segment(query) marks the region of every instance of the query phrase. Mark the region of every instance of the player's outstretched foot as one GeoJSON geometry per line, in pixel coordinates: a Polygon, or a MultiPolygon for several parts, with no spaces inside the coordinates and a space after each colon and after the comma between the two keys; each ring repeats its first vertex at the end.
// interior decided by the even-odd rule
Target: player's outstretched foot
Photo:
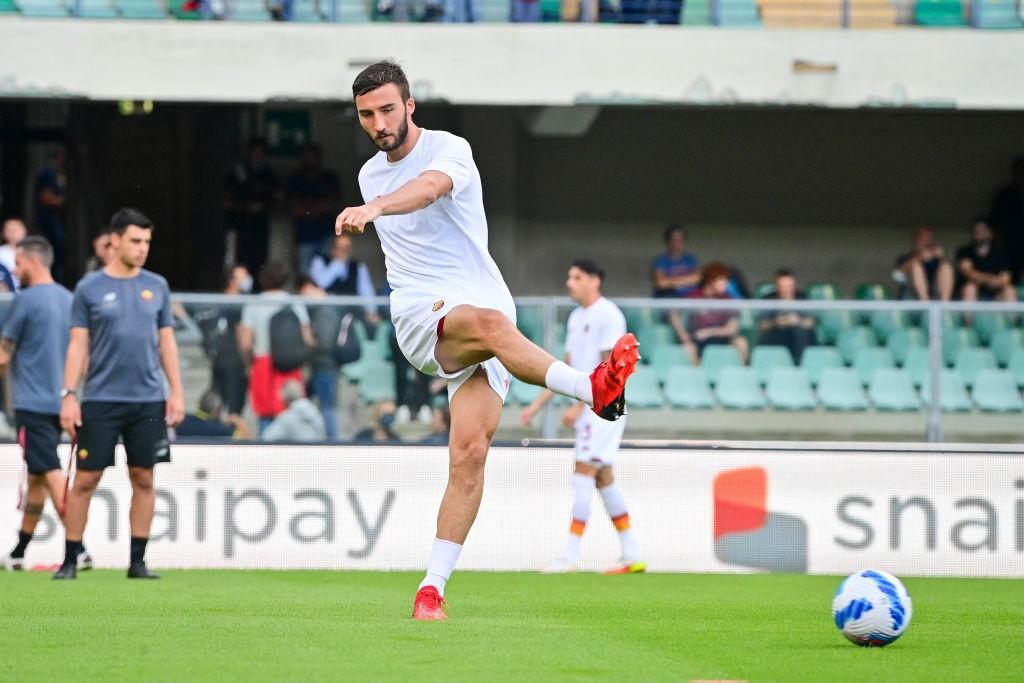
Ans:
{"type": "Polygon", "coordinates": [[[550,565],[542,570],[541,573],[546,574],[556,574],[577,573],[579,570],[575,564],[564,559],[558,559],[550,565]]]}
{"type": "Polygon", "coordinates": [[[80,571],[85,571],[93,569],[93,560],[90,554],[83,548],[77,557],[77,569],[80,571]]]}
{"type": "Polygon", "coordinates": [[[64,563],[52,577],[55,580],[71,580],[77,578],[77,566],[73,563],[64,563]]]}
{"type": "Polygon", "coordinates": [[[603,572],[607,575],[618,575],[642,573],[646,571],[646,563],[639,561],[627,562],[626,560],[615,566],[603,572]]]}
{"type": "Polygon", "coordinates": [[[434,586],[424,586],[418,590],[414,600],[413,614],[412,615],[415,620],[444,620],[448,618],[446,610],[446,602],[434,586]]]}
{"type": "Polygon", "coordinates": [[[592,409],[599,417],[611,421],[617,420],[626,413],[625,394],[625,386],[629,377],[634,371],[639,358],[638,343],[633,333],[627,333],[618,340],[612,350],[608,359],[597,366],[590,376],[594,401],[592,409]]]}
{"type": "Polygon", "coordinates": [[[7,571],[24,571],[24,557],[18,558],[6,554],[2,559],[3,568],[7,571]]]}
{"type": "Polygon", "coordinates": [[[127,572],[127,577],[130,579],[160,579],[159,575],[151,572],[144,562],[134,562],[136,563],[131,563],[127,572]]]}

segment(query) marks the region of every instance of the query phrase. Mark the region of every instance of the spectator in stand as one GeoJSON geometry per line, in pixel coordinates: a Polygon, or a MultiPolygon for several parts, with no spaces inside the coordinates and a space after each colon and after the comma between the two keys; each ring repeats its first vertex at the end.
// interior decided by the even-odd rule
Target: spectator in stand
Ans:
{"type": "MultiPolygon", "coordinates": [[[[746,339],[740,334],[738,314],[734,311],[722,310],[706,310],[693,312],[689,317],[687,335],[682,341],[692,356],[701,356],[708,345],[732,345],[737,349],[744,364],[747,360],[749,347],[746,339]]],[[[729,269],[721,263],[713,262],[704,268],[700,287],[689,294],[688,298],[697,299],[733,299],[729,292],[729,269]]]]}
{"type": "MultiPolygon", "coordinates": [[[[7,270],[13,274],[15,270],[16,251],[18,243],[27,236],[27,229],[23,221],[18,218],[11,217],[4,221],[2,229],[2,236],[3,242],[0,246],[0,264],[7,268],[7,270]]],[[[17,285],[17,278],[14,279],[17,285]]]]}
{"type": "MultiPolygon", "coordinates": [[[[815,329],[816,323],[814,316],[803,312],[777,310],[763,313],[759,321],[759,344],[784,346],[789,349],[795,361],[799,364],[804,349],[816,343],[815,329]]],[[[766,299],[785,301],[802,300],[807,297],[798,289],[794,273],[787,269],[781,269],[776,272],[774,280],[774,291],[766,299]]]]}
{"type": "MultiPolygon", "coordinates": [[[[674,224],[667,227],[663,234],[663,240],[666,246],[666,252],[653,259],[651,275],[653,286],[653,298],[685,298],[699,287],[701,274],[697,257],[686,251],[687,232],[681,227],[674,224]]],[[[681,344],[687,345],[688,334],[678,311],[668,311],[665,318],[672,327],[681,344]]],[[[691,343],[687,348],[693,348],[691,343]]]]}
{"type": "Polygon", "coordinates": [[[510,12],[510,21],[514,23],[529,23],[542,21],[540,4],[540,0],[512,0],[510,12]]]}
{"type": "Polygon", "coordinates": [[[194,413],[188,414],[176,429],[176,437],[194,437],[248,439],[251,435],[248,426],[240,416],[236,415],[223,416],[223,402],[220,396],[216,391],[209,389],[200,397],[198,408],[194,413]]]}
{"type": "Polygon", "coordinates": [[[264,440],[278,442],[317,442],[326,440],[326,433],[322,415],[314,403],[304,396],[304,389],[301,381],[289,380],[281,386],[280,399],[286,408],[267,427],[262,436],[264,440]]]}
{"type": "Polygon", "coordinates": [[[476,6],[476,0],[445,0],[444,5],[444,14],[443,21],[451,23],[473,23],[478,21],[478,14],[476,6]]]}
{"type": "Polygon", "coordinates": [[[327,242],[334,234],[335,219],[340,210],[341,187],[337,174],[323,168],[321,147],[314,143],[308,143],[303,148],[298,169],[287,179],[286,192],[295,227],[299,273],[306,273],[315,255],[327,248],[327,242]]]}
{"type": "MultiPolygon", "coordinates": [[[[337,346],[344,313],[338,306],[315,305],[310,307],[310,318],[313,337],[315,344],[310,361],[311,373],[308,385],[311,394],[317,398],[323,419],[327,439],[334,441],[338,439],[337,414],[337,388],[339,365],[336,360],[334,350],[337,346]]],[[[316,285],[308,276],[301,276],[297,285],[298,293],[304,297],[315,300],[325,298],[327,293],[316,285]]]]}
{"type": "Polygon", "coordinates": [[[48,163],[37,175],[34,188],[35,204],[34,223],[36,230],[50,242],[54,250],[54,262],[52,268],[54,279],[59,282],[63,280],[63,272],[65,261],[65,251],[66,231],[64,219],[65,209],[65,194],[67,181],[65,172],[66,158],[62,148],[52,153],[48,163]]]}
{"type": "Polygon", "coordinates": [[[4,266],[0,264],[0,293],[13,293],[18,291],[18,289],[13,273],[4,266]]]}
{"type": "Polygon", "coordinates": [[[109,229],[104,225],[92,240],[93,254],[86,260],[85,272],[90,273],[101,269],[107,265],[112,257],[112,244],[109,229]]]}
{"type": "Polygon", "coordinates": [[[431,431],[426,437],[419,442],[422,445],[448,445],[450,436],[451,424],[451,416],[449,407],[442,397],[442,404],[434,406],[432,413],[431,431]]]}
{"type": "Polygon", "coordinates": [[[960,248],[956,253],[959,298],[965,301],[991,301],[995,300],[1011,302],[1016,301],[1016,293],[1012,285],[1009,261],[1005,252],[994,240],[994,232],[985,218],[979,218],[974,221],[972,227],[972,242],[960,248]]]}
{"type": "MultiPolygon", "coordinates": [[[[315,285],[327,293],[335,295],[356,295],[372,300],[375,296],[375,290],[370,273],[366,265],[352,257],[353,241],[347,233],[334,238],[331,244],[330,259],[318,255],[313,257],[309,271],[310,278],[315,285]]],[[[372,301],[365,306],[367,322],[374,326],[381,321],[376,308],[372,301]]]]}
{"type": "MultiPolygon", "coordinates": [[[[234,254],[234,262],[247,266],[251,272],[255,272],[267,262],[270,233],[270,216],[279,187],[279,180],[268,164],[266,142],[259,137],[249,140],[245,157],[232,168],[225,181],[225,217],[227,232],[228,251],[234,254]]],[[[218,254],[218,263],[223,261],[218,254]]]]}
{"type": "Polygon", "coordinates": [[[294,346],[313,347],[313,341],[307,309],[300,303],[288,303],[289,293],[284,289],[291,275],[286,265],[278,261],[271,261],[264,266],[260,274],[261,295],[258,302],[245,305],[242,310],[240,323],[237,328],[238,344],[243,357],[249,361],[250,367],[249,390],[252,408],[259,418],[261,435],[277,415],[284,411],[285,407],[281,399],[281,390],[285,383],[292,380],[302,383],[302,368],[285,371],[276,368],[273,359],[272,336],[271,325],[275,315],[289,304],[301,327],[301,337],[288,342],[294,346]]]}
{"type": "Polygon", "coordinates": [[[383,401],[375,406],[373,411],[374,419],[373,425],[362,430],[354,436],[353,441],[357,443],[378,444],[394,444],[401,443],[401,440],[393,430],[395,420],[396,404],[392,401],[383,401]]]}
{"type": "MultiPolygon", "coordinates": [[[[211,388],[221,398],[230,417],[240,416],[245,406],[248,381],[245,361],[238,344],[238,327],[241,321],[242,309],[241,305],[226,304],[198,307],[192,317],[202,332],[204,350],[211,365],[211,388]]],[[[229,296],[251,294],[253,287],[253,279],[245,265],[236,265],[225,268],[222,280],[222,293],[229,296]]]]}
{"type": "Polygon", "coordinates": [[[915,298],[922,301],[937,299],[944,301],[951,300],[953,291],[954,275],[952,266],[946,258],[942,247],[936,244],[933,230],[928,227],[919,227],[914,232],[911,251],[898,256],[893,277],[900,283],[899,298],[904,299],[915,298]]]}
{"type": "Polygon", "coordinates": [[[1010,183],[1000,189],[994,198],[990,213],[992,226],[1008,252],[1011,273],[1014,283],[1024,282],[1024,155],[1014,159],[1011,166],[1012,177],[1010,183]]]}

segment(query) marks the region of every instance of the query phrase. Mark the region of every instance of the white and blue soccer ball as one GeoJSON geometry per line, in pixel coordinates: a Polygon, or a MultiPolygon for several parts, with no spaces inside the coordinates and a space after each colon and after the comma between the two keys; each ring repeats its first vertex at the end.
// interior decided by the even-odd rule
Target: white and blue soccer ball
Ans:
{"type": "Polygon", "coordinates": [[[905,632],[912,618],[912,604],[910,596],[900,580],[888,573],[880,570],[864,570],[851,575],[840,585],[834,597],[832,611],[835,625],[847,639],[860,646],[884,646],[893,642],[905,632]]]}

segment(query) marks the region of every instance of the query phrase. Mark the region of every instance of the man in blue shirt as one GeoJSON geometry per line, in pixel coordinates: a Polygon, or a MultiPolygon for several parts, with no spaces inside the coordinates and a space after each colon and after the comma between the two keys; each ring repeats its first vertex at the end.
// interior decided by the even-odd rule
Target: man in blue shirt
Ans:
{"type": "MultiPolygon", "coordinates": [[[[50,271],[53,261],[53,250],[48,241],[41,236],[30,236],[19,242],[15,251],[16,273],[24,288],[15,298],[0,338],[0,370],[10,367],[14,394],[15,421],[28,473],[28,489],[24,507],[23,522],[17,546],[2,562],[9,571],[24,569],[24,555],[43,510],[48,491],[56,510],[61,510],[66,483],[57,452],[61,431],[59,419],[63,361],[68,343],[72,294],[54,281],[50,271]]],[[[82,552],[77,561],[80,568],[91,568],[91,559],[82,552]]]]}
{"type": "Polygon", "coordinates": [[[131,548],[128,578],[159,578],[145,566],[144,557],[154,510],[153,468],[156,463],[170,461],[167,427],[179,424],[184,416],[184,401],[169,289],[165,278],[143,269],[151,244],[153,223],[136,209],[122,208],[111,218],[112,259],[108,265],[78,282],[72,303],[70,339],[65,367],[60,416],[62,428],[78,436],[77,474],[69,497],[66,516],[66,557],[54,579],[76,578],[75,558],[82,539],[90,501],[105,468],[113,465],[118,438],[123,438],[133,493],[130,510],[131,548]],[[87,366],[88,370],[81,406],[77,397],[77,386],[87,366]],[[161,367],[171,389],[166,403],[161,367]]]}
{"type": "Polygon", "coordinates": [[[666,247],[666,252],[656,257],[652,264],[652,277],[655,297],[682,298],[696,290],[701,280],[701,276],[698,259],[692,254],[686,251],[686,231],[678,225],[670,225],[665,231],[663,236],[666,247]]]}
{"type": "Polygon", "coordinates": [[[65,244],[66,232],[64,219],[66,179],[65,170],[65,154],[62,148],[53,153],[48,164],[37,175],[34,188],[35,202],[35,229],[50,241],[54,252],[54,262],[52,270],[56,279],[62,280],[65,255],[65,244]]]}

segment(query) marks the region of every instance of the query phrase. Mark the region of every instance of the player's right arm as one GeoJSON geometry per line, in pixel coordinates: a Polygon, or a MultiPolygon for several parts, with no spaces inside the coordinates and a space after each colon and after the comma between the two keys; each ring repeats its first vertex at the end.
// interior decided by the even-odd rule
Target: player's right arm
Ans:
{"type": "MultiPolygon", "coordinates": [[[[70,339],[65,363],[64,388],[72,391],[76,391],[85,370],[88,357],[89,333],[88,328],[72,327],[70,333],[70,339]]],[[[75,393],[67,393],[63,398],[61,404],[60,421],[62,428],[74,437],[78,427],[81,423],[81,413],[79,401],[75,393]]]]}
{"type": "Polygon", "coordinates": [[[453,181],[447,174],[440,171],[427,170],[392,192],[378,197],[361,206],[345,208],[336,220],[336,234],[351,233],[362,233],[366,225],[381,216],[408,214],[425,208],[453,190],[453,181]]]}

